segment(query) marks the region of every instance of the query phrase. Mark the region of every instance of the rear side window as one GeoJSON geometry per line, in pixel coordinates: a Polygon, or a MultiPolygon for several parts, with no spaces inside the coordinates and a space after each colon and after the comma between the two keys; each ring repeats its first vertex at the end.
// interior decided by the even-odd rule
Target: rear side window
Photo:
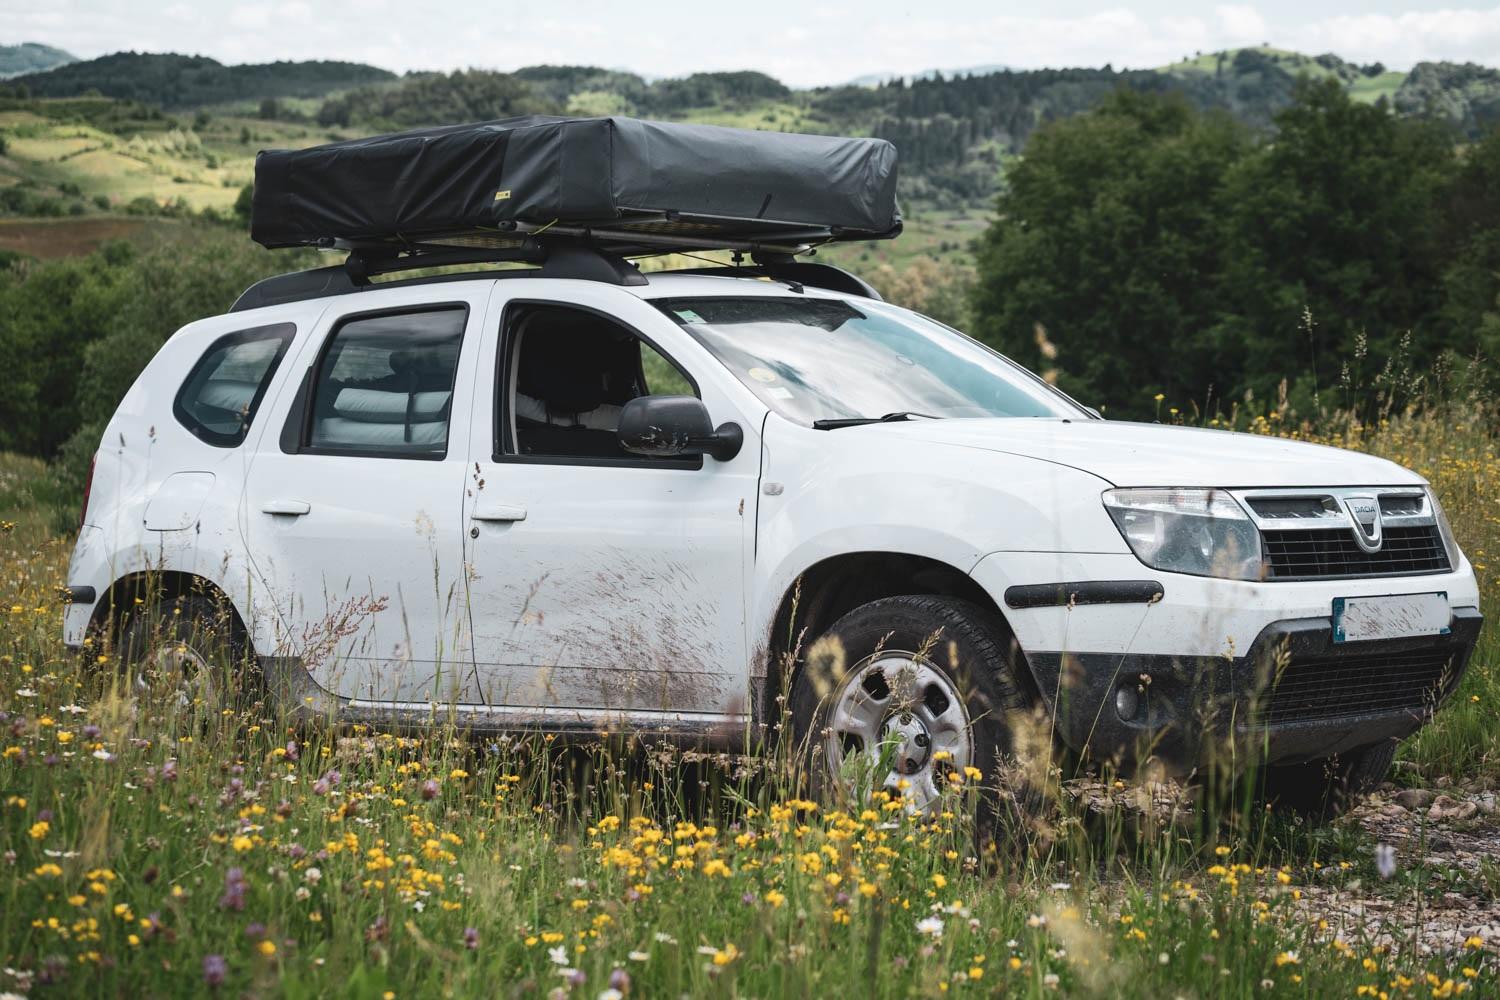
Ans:
{"type": "Polygon", "coordinates": [[[453,391],[467,310],[461,306],[434,310],[362,317],[343,322],[331,339],[314,377],[308,448],[325,452],[436,458],[446,454],[453,391]]]}
{"type": "Polygon", "coordinates": [[[174,402],[174,414],[179,421],[200,440],[218,447],[235,447],[242,442],[274,374],[295,334],[295,325],[284,323],[246,330],[224,336],[214,342],[189,373],[174,402]]]}

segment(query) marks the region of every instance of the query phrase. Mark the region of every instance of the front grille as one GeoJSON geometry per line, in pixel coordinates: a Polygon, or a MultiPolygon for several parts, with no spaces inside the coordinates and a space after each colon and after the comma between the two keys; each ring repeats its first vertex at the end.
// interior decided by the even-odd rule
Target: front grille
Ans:
{"type": "Polygon", "coordinates": [[[1394,576],[1442,572],[1451,568],[1437,526],[1430,525],[1414,527],[1386,527],[1380,552],[1366,553],[1360,548],[1349,527],[1299,530],[1266,530],[1262,532],[1269,579],[1313,579],[1394,576]]]}
{"type": "Polygon", "coordinates": [[[1420,710],[1434,706],[1451,680],[1450,667],[1454,655],[1452,649],[1428,649],[1413,652],[1296,659],[1288,665],[1262,698],[1257,718],[1263,725],[1333,719],[1389,711],[1420,710]]]}

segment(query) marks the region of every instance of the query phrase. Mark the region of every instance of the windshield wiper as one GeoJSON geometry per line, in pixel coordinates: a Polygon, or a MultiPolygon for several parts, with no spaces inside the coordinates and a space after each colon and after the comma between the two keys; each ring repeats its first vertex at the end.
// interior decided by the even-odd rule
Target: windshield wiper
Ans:
{"type": "Polygon", "coordinates": [[[812,425],[814,429],[827,430],[878,423],[907,421],[913,418],[934,419],[942,418],[913,411],[896,411],[877,417],[834,418],[814,420],[812,425]]]}

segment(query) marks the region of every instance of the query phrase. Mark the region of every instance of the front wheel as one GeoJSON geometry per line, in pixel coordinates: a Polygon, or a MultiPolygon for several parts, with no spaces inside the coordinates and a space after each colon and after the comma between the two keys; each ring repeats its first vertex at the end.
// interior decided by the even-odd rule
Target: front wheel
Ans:
{"type": "MultiPolygon", "coordinates": [[[[936,808],[944,787],[963,783],[976,767],[990,786],[1014,748],[1013,717],[1030,712],[1034,701],[1016,669],[1010,637],[992,615],[971,602],[946,597],[915,595],[876,600],[847,613],[810,647],[806,665],[797,675],[791,691],[792,722],[797,745],[806,751],[814,784],[851,794],[879,790],[901,795],[911,810],[926,811],[936,808]]],[[[982,796],[982,821],[994,812],[990,796],[982,796]]]]}

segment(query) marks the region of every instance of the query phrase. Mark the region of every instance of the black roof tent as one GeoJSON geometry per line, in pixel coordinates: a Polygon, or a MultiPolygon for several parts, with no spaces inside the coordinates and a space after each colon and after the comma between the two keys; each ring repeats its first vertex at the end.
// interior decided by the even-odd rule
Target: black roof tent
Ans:
{"type": "MultiPolygon", "coordinates": [[[[293,150],[262,151],[257,158],[250,235],[267,248],[306,246],[350,252],[343,265],[266,278],[243,293],[233,311],[361,290],[373,275],[446,265],[521,261],[541,265],[542,276],[585,278],[619,284],[644,284],[646,278],[622,257],[699,250],[731,250],[754,257],[755,266],[697,271],[765,277],[879,298],[863,280],[831,266],[793,260],[829,242],[893,239],[903,226],[895,197],[896,149],[884,140],[803,135],[628,119],[528,117],[412,131],[293,150]]],[[[452,280],[460,274],[415,280],[452,280]]]]}
{"type": "Polygon", "coordinates": [[[601,251],[627,256],[683,250],[724,249],[795,254],[828,242],[892,238],[902,227],[896,200],[896,151],[889,141],[869,138],[844,138],[646,121],[619,117],[585,118],[527,117],[418,130],[291,150],[265,150],[257,156],[251,236],[265,247],[312,246],[385,254],[473,250],[524,257],[528,235],[577,239],[601,251]]]}

